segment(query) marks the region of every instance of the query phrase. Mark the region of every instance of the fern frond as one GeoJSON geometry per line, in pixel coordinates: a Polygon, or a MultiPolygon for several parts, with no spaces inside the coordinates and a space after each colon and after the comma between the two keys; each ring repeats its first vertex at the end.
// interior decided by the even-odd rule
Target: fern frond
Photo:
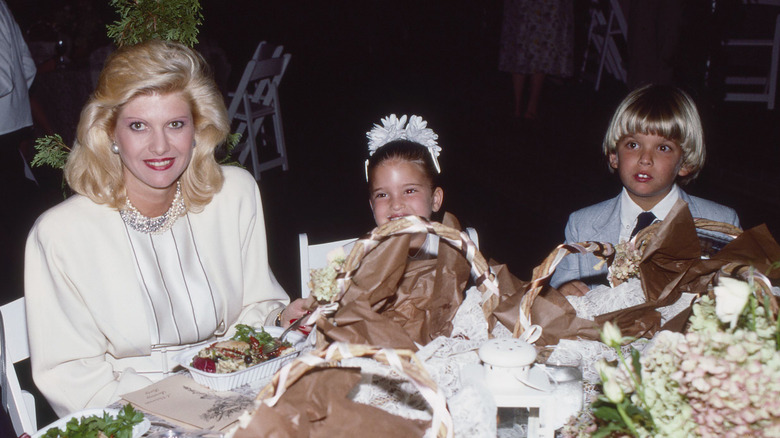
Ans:
{"type": "Polygon", "coordinates": [[[39,167],[45,165],[58,169],[62,169],[66,163],[68,155],[71,150],[64,142],[62,138],[58,133],[53,135],[49,135],[36,139],[34,147],[37,151],[31,163],[31,167],[39,167]]]}
{"type": "Polygon", "coordinates": [[[110,0],[110,4],[115,8],[120,17],[117,21],[107,26],[107,35],[114,40],[115,44],[119,47],[131,45],[152,39],[159,39],[179,42],[192,48],[197,42],[198,28],[203,22],[202,8],[198,0],[110,0]]]}

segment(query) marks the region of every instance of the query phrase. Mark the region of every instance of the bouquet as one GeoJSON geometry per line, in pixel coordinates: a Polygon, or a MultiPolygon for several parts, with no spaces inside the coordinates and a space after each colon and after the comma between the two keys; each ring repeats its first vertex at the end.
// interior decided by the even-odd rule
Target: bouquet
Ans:
{"type": "Polygon", "coordinates": [[[757,287],[754,274],[747,282],[722,276],[714,290],[714,297],[704,296],[694,306],[689,328],[685,334],[668,331],[660,331],[641,355],[633,348],[629,357],[619,347],[633,339],[624,337],[618,328],[610,323],[605,323],[601,336],[603,342],[616,350],[618,357],[617,365],[601,361],[597,364],[603,392],[593,404],[564,428],[563,435],[570,437],[590,436],[595,437],[627,436],[650,437],[713,437],[780,436],[780,322],[774,297],[757,287]]]}

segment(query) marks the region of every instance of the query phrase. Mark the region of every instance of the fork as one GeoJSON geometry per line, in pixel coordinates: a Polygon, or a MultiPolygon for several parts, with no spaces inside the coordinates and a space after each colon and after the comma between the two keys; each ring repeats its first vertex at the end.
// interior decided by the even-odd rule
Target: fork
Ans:
{"type": "Polygon", "coordinates": [[[282,343],[287,335],[292,331],[298,328],[302,323],[304,319],[307,319],[307,316],[302,316],[304,317],[299,318],[292,323],[283,331],[279,337],[274,338],[273,342],[269,343],[263,345],[263,353],[267,354],[277,349],[282,343]]]}

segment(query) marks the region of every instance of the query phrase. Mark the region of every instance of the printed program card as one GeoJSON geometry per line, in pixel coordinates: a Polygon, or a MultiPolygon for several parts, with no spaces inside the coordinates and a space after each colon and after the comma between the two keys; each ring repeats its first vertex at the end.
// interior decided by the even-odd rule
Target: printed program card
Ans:
{"type": "Polygon", "coordinates": [[[177,374],[134,392],[125,394],[121,397],[140,409],[184,427],[205,430],[222,430],[234,423],[243,412],[249,410],[253,405],[253,399],[235,392],[225,391],[215,391],[197,383],[190,377],[184,374],[177,374]]]}

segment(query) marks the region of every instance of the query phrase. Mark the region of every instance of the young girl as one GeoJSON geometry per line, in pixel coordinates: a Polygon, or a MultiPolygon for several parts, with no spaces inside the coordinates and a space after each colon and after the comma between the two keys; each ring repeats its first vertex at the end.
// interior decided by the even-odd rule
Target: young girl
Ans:
{"type": "MultiPolygon", "coordinates": [[[[430,219],[440,210],[443,199],[443,191],[437,181],[440,174],[440,169],[437,157],[442,148],[437,144],[438,135],[426,127],[427,123],[420,117],[412,114],[407,125],[407,116],[403,115],[400,119],[393,114],[382,119],[382,126],[375,124],[373,129],[367,133],[369,140],[369,157],[366,161],[366,173],[370,196],[369,200],[377,226],[408,215],[415,215],[430,219]]],[[[412,236],[410,247],[410,256],[414,258],[436,257],[438,248],[438,236],[422,234],[412,236]]]]}

